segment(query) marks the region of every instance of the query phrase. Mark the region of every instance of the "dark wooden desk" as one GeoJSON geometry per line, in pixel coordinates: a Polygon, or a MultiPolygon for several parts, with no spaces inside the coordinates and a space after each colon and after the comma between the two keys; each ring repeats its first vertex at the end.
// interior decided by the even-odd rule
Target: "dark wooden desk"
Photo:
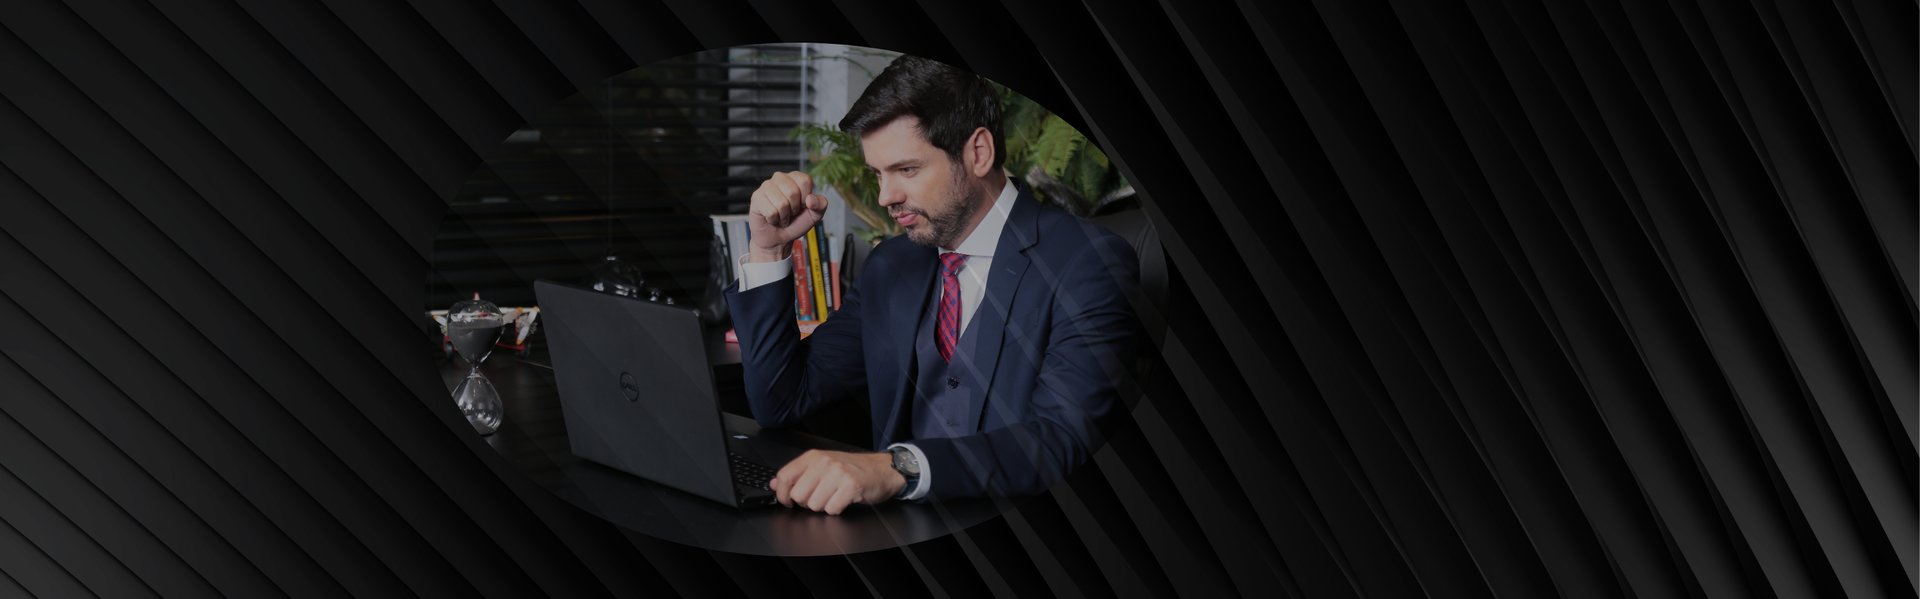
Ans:
{"type": "MultiPolygon", "coordinates": [[[[503,350],[492,355],[483,369],[505,400],[503,427],[485,440],[534,481],[583,510],[637,532],[691,546],[744,554],[790,556],[834,555],[886,549],[936,538],[981,522],[1000,513],[994,502],[984,500],[937,503],[889,503],[878,506],[854,506],[839,517],[779,507],[741,511],[572,456],[551,367],[544,351],[544,340],[535,336],[533,353],[523,359],[503,350]]],[[[708,349],[723,400],[729,419],[749,430],[759,430],[752,420],[737,413],[745,413],[745,401],[738,388],[739,348],[721,341],[716,331],[708,349]]],[[[795,446],[864,450],[829,438],[784,430],[766,432],[761,436],[795,446]]],[[[449,392],[467,372],[464,362],[444,357],[438,365],[449,392]]]]}

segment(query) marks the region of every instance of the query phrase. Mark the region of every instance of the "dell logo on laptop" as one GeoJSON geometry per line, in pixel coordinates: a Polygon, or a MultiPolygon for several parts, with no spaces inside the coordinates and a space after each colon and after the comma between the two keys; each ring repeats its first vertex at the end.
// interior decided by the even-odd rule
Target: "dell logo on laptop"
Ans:
{"type": "Polygon", "coordinates": [[[620,389],[623,395],[631,402],[637,402],[639,395],[639,391],[637,382],[631,374],[623,371],[620,376],[620,389]]]}

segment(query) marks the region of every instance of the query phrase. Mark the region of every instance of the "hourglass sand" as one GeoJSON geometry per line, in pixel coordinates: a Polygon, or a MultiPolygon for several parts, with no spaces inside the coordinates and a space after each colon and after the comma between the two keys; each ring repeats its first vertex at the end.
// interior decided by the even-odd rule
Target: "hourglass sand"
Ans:
{"type": "Polygon", "coordinates": [[[471,366],[466,378],[453,390],[453,396],[459,409],[479,434],[488,435],[498,430],[503,418],[503,404],[496,389],[481,371],[481,366],[490,355],[509,320],[493,303],[481,300],[476,293],[474,299],[461,301],[449,309],[447,331],[454,348],[471,366]]]}

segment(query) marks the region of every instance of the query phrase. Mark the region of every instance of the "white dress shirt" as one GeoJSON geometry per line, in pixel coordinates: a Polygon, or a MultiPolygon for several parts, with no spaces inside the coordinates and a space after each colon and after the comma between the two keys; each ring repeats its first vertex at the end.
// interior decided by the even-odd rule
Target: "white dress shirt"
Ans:
{"type": "MultiPolygon", "coordinates": [[[[963,337],[986,292],[994,252],[1018,194],[1015,186],[1009,181],[1003,183],[1003,187],[974,230],[952,250],[941,248],[940,254],[957,252],[968,256],[957,278],[960,284],[961,304],[960,324],[963,337]]],[[[792,267],[789,261],[761,262],[747,262],[744,255],[737,271],[741,292],[763,285],[777,282],[791,275],[792,267]]],[[[906,490],[903,499],[916,500],[925,497],[931,487],[926,458],[918,447],[910,443],[897,443],[888,447],[905,447],[913,454],[921,469],[920,476],[914,488],[906,490]]]]}

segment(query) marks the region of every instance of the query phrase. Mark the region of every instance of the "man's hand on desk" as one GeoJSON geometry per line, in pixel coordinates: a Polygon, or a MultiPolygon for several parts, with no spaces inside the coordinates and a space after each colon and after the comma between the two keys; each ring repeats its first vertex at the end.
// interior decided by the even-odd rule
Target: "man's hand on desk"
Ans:
{"type": "Polygon", "coordinates": [[[878,504],[895,496],[905,485],[905,478],[892,467],[892,459],[889,453],[855,453],[819,450],[809,450],[780,469],[769,485],[780,503],[789,507],[798,506],[835,515],[842,513],[847,506],[855,503],[878,504]]]}

